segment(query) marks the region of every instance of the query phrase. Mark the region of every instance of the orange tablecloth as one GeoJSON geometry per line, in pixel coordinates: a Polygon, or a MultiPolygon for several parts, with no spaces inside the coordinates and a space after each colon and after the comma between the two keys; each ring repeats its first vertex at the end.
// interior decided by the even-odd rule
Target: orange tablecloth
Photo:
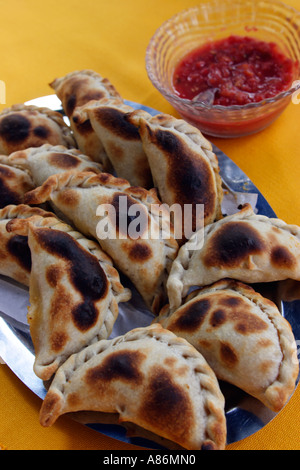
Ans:
{"type": "MultiPolygon", "coordinates": [[[[6,83],[6,103],[1,108],[53,93],[48,84],[52,79],[78,69],[92,69],[109,78],[124,98],[141,103],[176,116],[175,112],[150,83],[145,70],[145,52],[149,39],[160,24],[176,12],[200,2],[189,0],[154,0],[142,2],[135,0],[84,0],[70,0],[43,2],[36,0],[12,0],[8,2],[1,1],[1,53],[0,79],[6,83]]],[[[254,136],[235,140],[211,139],[214,143],[230,157],[246,173],[267,199],[279,217],[289,223],[300,225],[300,105],[291,104],[276,122],[266,130],[254,136]]],[[[44,429],[39,425],[38,416],[41,402],[10,370],[7,365],[0,365],[0,446],[9,450],[24,449],[82,449],[127,450],[135,447],[107,437],[63,416],[51,429],[44,429]]],[[[259,432],[227,448],[232,450],[281,449],[300,450],[299,420],[300,416],[300,387],[280,414],[259,432]]],[[[288,4],[300,10],[300,0],[286,0],[288,4]]]]}

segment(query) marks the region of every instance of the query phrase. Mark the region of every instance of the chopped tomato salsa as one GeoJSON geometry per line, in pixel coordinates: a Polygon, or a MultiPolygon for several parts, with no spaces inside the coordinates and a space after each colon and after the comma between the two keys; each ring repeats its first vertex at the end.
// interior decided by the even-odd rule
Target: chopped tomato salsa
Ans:
{"type": "Polygon", "coordinates": [[[203,101],[211,105],[221,105],[225,106],[240,105],[257,102],[273,97],[289,88],[293,80],[294,62],[284,54],[275,43],[270,43],[249,37],[231,36],[225,39],[210,42],[191,52],[180,61],[175,70],[173,78],[173,85],[178,96],[186,99],[203,101]]]}

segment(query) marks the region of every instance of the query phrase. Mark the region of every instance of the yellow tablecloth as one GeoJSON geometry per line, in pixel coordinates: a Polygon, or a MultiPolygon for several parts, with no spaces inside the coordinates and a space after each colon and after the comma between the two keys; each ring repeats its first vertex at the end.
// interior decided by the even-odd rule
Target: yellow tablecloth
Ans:
{"type": "MultiPolygon", "coordinates": [[[[109,78],[124,98],[141,103],[176,116],[175,112],[148,80],[145,68],[145,51],[151,36],[161,23],[175,13],[200,2],[189,0],[147,0],[143,2],[136,0],[55,0],[42,2],[38,0],[0,0],[1,14],[0,41],[1,46],[0,53],[1,60],[0,77],[6,84],[6,103],[1,108],[53,93],[48,84],[54,78],[79,69],[92,69],[109,78]]],[[[266,130],[254,136],[235,140],[211,139],[215,143],[246,173],[267,199],[279,217],[290,223],[300,225],[300,105],[291,104],[276,122],[266,130]]],[[[107,437],[63,416],[51,429],[44,429],[39,425],[38,416],[41,402],[10,370],[7,365],[0,365],[0,446],[9,450],[24,449],[82,449],[127,450],[135,447],[107,437]]],[[[280,414],[259,432],[227,448],[231,450],[273,450],[278,449],[300,450],[299,420],[300,416],[300,387],[280,414]]],[[[288,4],[300,10],[300,0],[286,0],[288,4]]]]}

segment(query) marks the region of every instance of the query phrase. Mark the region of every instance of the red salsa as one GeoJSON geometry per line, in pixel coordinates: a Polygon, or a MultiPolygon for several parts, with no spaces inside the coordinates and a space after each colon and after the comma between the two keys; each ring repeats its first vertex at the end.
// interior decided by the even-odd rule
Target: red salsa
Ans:
{"type": "Polygon", "coordinates": [[[185,56],[174,70],[173,85],[178,96],[190,100],[196,98],[209,104],[226,106],[237,105],[243,105],[264,100],[272,97],[289,88],[293,80],[294,62],[283,54],[275,43],[269,43],[249,37],[231,36],[225,39],[208,43],[185,56]]]}

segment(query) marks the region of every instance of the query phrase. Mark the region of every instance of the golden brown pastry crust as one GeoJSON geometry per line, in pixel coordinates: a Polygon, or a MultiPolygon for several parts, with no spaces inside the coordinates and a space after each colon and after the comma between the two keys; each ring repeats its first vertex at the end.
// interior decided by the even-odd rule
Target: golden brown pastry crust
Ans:
{"type": "Polygon", "coordinates": [[[286,403],[294,390],[299,370],[296,342],[290,325],[282,316],[274,303],[263,297],[252,288],[242,283],[229,279],[225,279],[206,287],[194,290],[178,309],[172,310],[167,306],[163,308],[157,320],[166,328],[190,342],[207,360],[219,379],[229,382],[260,400],[266,406],[276,412],[280,411],[286,403]]]}
{"type": "Polygon", "coordinates": [[[56,94],[61,101],[64,111],[70,120],[70,125],[72,129],[79,148],[83,153],[89,156],[94,160],[102,163],[105,171],[111,170],[111,165],[101,142],[95,133],[88,119],[81,123],[76,124],[72,118],[73,114],[77,107],[82,106],[92,100],[98,100],[107,97],[121,97],[115,88],[108,79],[104,78],[93,70],[79,70],[68,73],[63,77],[57,78],[50,83],[56,94]]]}
{"type": "Polygon", "coordinates": [[[88,239],[68,225],[53,217],[45,218],[37,215],[26,219],[14,219],[6,226],[9,232],[27,237],[32,260],[30,279],[30,306],[28,312],[28,320],[30,327],[30,332],[35,351],[34,370],[37,376],[44,380],[48,380],[62,363],[72,354],[79,351],[85,346],[97,340],[107,338],[111,333],[114,324],[118,316],[118,304],[130,299],[132,293],[121,284],[118,273],[113,266],[110,258],[104,253],[96,242],[88,239]]]}
{"type": "Polygon", "coordinates": [[[206,227],[193,236],[179,251],[178,255],[173,264],[168,281],[168,291],[171,308],[181,305],[181,299],[187,295],[188,289],[192,286],[205,286],[224,278],[232,278],[247,283],[253,283],[277,281],[288,279],[300,280],[300,228],[294,225],[289,225],[281,220],[260,215],[254,213],[251,205],[247,204],[238,213],[228,216],[217,222],[206,227]],[[191,251],[190,246],[194,247],[191,251]]]}
{"type": "Polygon", "coordinates": [[[131,422],[165,438],[169,439],[190,450],[211,449],[224,449],[226,440],[226,424],[224,410],[224,398],[220,391],[215,375],[203,357],[185,340],[164,329],[159,324],[143,328],[138,328],[112,340],[101,341],[83,350],[78,354],[71,356],[57,372],[43,403],[40,414],[40,421],[43,426],[51,426],[59,416],[67,412],[83,410],[89,410],[118,413],[120,422],[131,422]]]}
{"type": "Polygon", "coordinates": [[[153,312],[157,313],[166,302],[166,296],[165,285],[170,267],[178,251],[178,246],[173,235],[173,229],[169,223],[169,215],[164,208],[160,211],[160,202],[157,198],[155,190],[148,191],[142,188],[132,187],[127,181],[106,173],[96,175],[86,172],[81,173],[66,173],[52,176],[40,187],[26,194],[26,202],[30,204],[36,204],[50,200],[77,228],[81,233],[98,239],[100,246],[114,260],[115,266],[129,278],[153,312]],[[127,226],[124,234],[117,221],[122,217],[120,202],[121,197],[125,198],[128,209],[133,205],[139,208],[145,222],[141,224],[140,236],[136,239],[127,235],[127,226]],[[116,210],[117,220],[109,219],[110,229],[116,231],[117,237],[111,236],[101,240],[98,236],[97,229],[98,224],[103,218],[103,214],[99,215],[98,208],[102,204],[109,204],[116,210]],[[165,232],[164,224],[169,226],[169,233],[165,232]]]}
{"type": "Polygon", "coordinates": [[[135,124],[130,123],[127,117],[128,113],[133,112],[134,108],[126,104],[119,98],[105,98],[98,101],[92,101],[76,110],[73,115],[73,121],[78,124],[84,122],[89,119],[94,130],[103,145],[107,155],[118,177],[128,180],[132,186],[138,186],[147,189],[151,189],[153,185],[152,177],[147,157],[144,151],[139,132],[135,124]]]}
{"type": "Polygon", "coordinates": [[[61,114],[45,107],[39,107],[31,105],[17,104],[9,108],[3,110],[0,115],[0,153],[8,155],[13,152],[31,147],[38,147],[46,143],[54,145],[63,145],[69,148],[77,147],[71,130],[64,121],[61,114]]]}
{"type": "MultiPolygon", "coordinates": [[[[162,201],[170,206],[177,204],[183,207],[187,204],[192,204],[195,208],[197,204],[205,206],[199,222],[194,212],[192,220],[192,231],[201,226],[201,222],[204,216],[204,226],[222,218],[221,207],[223,193],[217,157],[213,152],[211,143],[203,137],[200,131],[183,120],[166,114],[151,115],[142,111],[136,110],[127,118],[138,126],[145,152],[147,156],[155,185],[158,189],[159,196],[162,201]]],[[[183,230],[180,238],[185,239],[183,230]]]]}

